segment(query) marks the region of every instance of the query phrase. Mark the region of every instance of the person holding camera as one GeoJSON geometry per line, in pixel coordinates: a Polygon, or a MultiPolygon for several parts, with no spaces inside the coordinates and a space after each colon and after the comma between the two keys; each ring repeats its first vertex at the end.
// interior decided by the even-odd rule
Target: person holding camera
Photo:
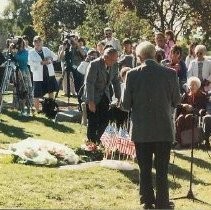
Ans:
{"type": "Polygon", "coordinates": [[[35,103],[34,104],[37,111],[39,112],[39,98],[41,98],[46,94],[48,93],[49,97],[50,98],[54,98],[54,94],[53,93],[58,90],[58,85],[55,77],[55,73],[53,65],[53,61],[57,60],[57,56],[49,49],[47,47],[43,47],[43,43],[41,37],[39,36],[35,36],[33,40],[34,48],[35,49],[30,50],[29,53],[29,63],[33,74],[34,92],[35,103]]]}
{"type": "Polygon", "coordinates": [[[67,35],[65,41],[64,39],[63,45],[58,53],[59,59],[63,61],[64,63],[64,70],[66,71],[63,75],[63,88],[66,95],[70,96],[70,89],[74,96],[78,92],[80,88],[80,84],[78,80],[78,77],[77,68],[84,59],[86,55],[84,51],[80,46],[77,40],[78,40],[76,36],[73,34],[69,34],[71,35],[67,35]]]}

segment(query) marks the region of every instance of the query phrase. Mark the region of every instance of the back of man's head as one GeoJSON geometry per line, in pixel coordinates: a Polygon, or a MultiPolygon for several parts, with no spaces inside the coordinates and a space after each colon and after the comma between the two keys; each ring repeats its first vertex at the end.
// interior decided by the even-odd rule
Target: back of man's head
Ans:
{"type": "Polygon", "coordinates": [[[155,46],[151,43],[147,41],[143,41],[145,42],[141,42],[137,47],[136,50],[136,54],[141,60],[142,61],[146,60],[147,59],[154,59],[155,57],[156,49],[155,51],[155,46]]]}

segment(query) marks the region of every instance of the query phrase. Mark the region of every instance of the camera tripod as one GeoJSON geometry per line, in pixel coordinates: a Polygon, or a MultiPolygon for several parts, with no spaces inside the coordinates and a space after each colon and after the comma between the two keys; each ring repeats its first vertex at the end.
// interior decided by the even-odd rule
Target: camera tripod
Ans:
{"type": "Polygon", "coordinates": [[[195,116],[194,112],[193,111],[191,130],[191,154],[190,158],[191,162],[190,168],[190,172],[189,189],[187,195],[178,197],[176,198],[172,198],[172,200],[189,199],[193,201],[193,202],[196,201],[196,202],[211,206],[211,204],[201,200],[195,197],[192,189],[193,179],[193,163],[194,155],[193,157],[194,146],[195,132],[194,132],[195,116]]]}
{"type": "Polygon", "coordinates": [[[13,60],[11,56],[10,56],[5,63],[5,69],[2,81],[2,83],[0,91],[0,113],[2,112],[4,95],[8,89],[10,82],[11,78],[14,85],[14,89],[13,96],[16,96],[17,98],[18,105],[20,108],[20,100],[24,97],[26,98],[26,102],[30,108],[30,109],[32,108],[32,104],[30,100],[24,83],[24,79],[22,74],[21,71],[19,71],[18,67],[13,60]],[[20,87],[22,85],[22,89],[24,90],[20,91],[20,87]]]}

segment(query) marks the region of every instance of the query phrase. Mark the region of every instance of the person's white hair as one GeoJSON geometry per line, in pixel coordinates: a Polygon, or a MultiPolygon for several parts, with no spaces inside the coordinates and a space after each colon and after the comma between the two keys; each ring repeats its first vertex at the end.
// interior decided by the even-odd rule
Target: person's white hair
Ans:
{"type": "Polygon", "coordinates": [[[154,45],[148,41],[143,41],[145,42],[141,42],[136,48],[136,55],[139,56],[144,57],[146,59],[152,59],[154,58],[156,53],[155,46],[156,45],[154,45]]]}
{"type": "Polygon", "coordinates": [[[111,31],[112,33],[112,29],[110,27],[106,27],[105,29],[104,27],[104,33],[107,31],[111,31]]]}
{"type": "Polygon", "coordinates": [[[203,52],[205,54],[207,50],[205,45],[197,45],[195,48],[195,54],[197,54],[197,52],[203,52]]]}
{"type": "Polygon", "coordinates": [[[199,89],[201,86],[201,82],[199,78],[197,77],[191,76],[193,77],[188,78],[187,83],[188,87],[190,87],[191,83],[193,83],[194,82],[197,86],[199,89]]]}

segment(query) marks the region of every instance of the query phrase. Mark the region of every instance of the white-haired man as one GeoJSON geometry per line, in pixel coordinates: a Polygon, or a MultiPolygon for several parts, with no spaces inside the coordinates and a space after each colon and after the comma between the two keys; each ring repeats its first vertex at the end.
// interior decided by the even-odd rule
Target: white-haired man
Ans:
{"type": "Polygon", "coordinates": [[[180,95],[178,79],[176,72],[160,65],[155,60],[155,46],[149,42],[143,42],[138,45],[136,51],[138,57],[140,58],[141,64],[140,66],[130,71],[127,75],[125,91],[124,93],[123,106],[126,110],[131,111],[132,129],[132,139],[135,143],[136,153],[138,162],[140,169],[140,200],[146,210],[147,209],[155,208],[160,209],[172,208],[169,202],[169,189],[167,176],[171,145],[174,137],[171,107],[176,107],[180,100],[180,95]],[[155,197],[152,183],[152,161],[153,153],[156,172],[156,195],[155,197]]]}
{"type": "Polygon", "coordinates": [[[104,33],[105,39],[103,41],[106,45],[110,45],[115,49],[118,51],[119,55],[120,55],[122,50],[121,47],[120,41],[116,38],[112,36],[112,29],[108,27],[104,29],[104,33]]]}
{"type": "Polygon", "coordinates": [[[109,87],[111,83],[112,83],[116,98],[120,101],[121,93],[120,83],[118,75],[118,71],[112,68],[113,64],[117,62],[118,56],[117,50],[111,48],[107,48],[104,52],[103,56],[95,60],[90,63],[87,70],[87,74],[85,77],[85,83],[84,81],[85,87],[84,92],[87,104],[87,116],[88,120],[87,135],[88,140],[96,143],[100,143],[100,139],[105,129],[108,124],[109,119],[108,115],[109,105],[111,98],[109,87]]]}
{"type": "Polygon", "coordinates": [[[206,59],[205,54],[206,56],[206,46],[202,45],[197,45],[195,48],[195,53],[196,57],[189,65],[188,72],[188,78],[194,76],[199,78],[202,83],[202,90],[207,84],[207,82],[211,82],[211,61],[206,59]]]}

